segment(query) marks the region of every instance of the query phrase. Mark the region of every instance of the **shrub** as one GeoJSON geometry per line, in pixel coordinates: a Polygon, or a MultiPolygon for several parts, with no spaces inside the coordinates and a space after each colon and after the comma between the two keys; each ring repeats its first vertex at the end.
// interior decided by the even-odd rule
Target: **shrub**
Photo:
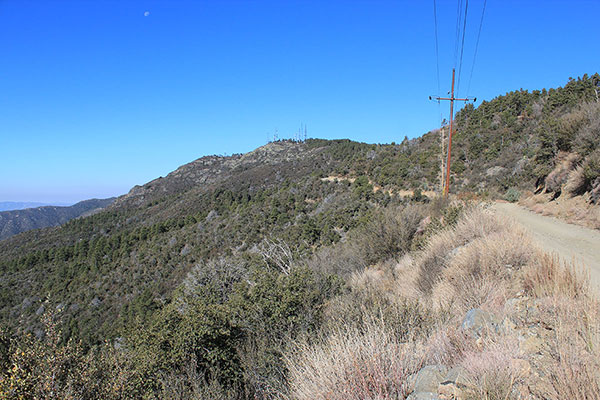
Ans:
{"type": "Polygon", "coordinates": [[[561,192],[563,183],[565,184],[570,173],[575,167],[579,159],[579,155],[572,153],[561,153],[557,156],[558,160],[554,168],[545,179],[545,187],[547,192],[561,192]]]}
{"type": "Polygon", "coordinates": [[[504,196],[505,200],[506,200],[513,203],[518,201],[521,197],[521,193],[518,189],[514,188],[509,188],[506,192],[504,196]]]}
{"type": "Polygon", "coordinates": [[[466,391],[465,400],[474,400],[478,399],[493,400],[499,400],[516,399],[520,397],[512,392],[518,379],[520,378],[518,369],[512,361],[517,355],[518,346],[514,343],[507,343],[502,341],[499,343],[493,343],[488,345],[481,351],[467,353],[462,362],[469,374],[471,386],[466,391]]]}
{"type": "Polygon", "coordinates": [[[565,191],[572,195],[581,195],[586,191],[588,184],[584,174],[584,170],[582,166],[578,166],[570,172],[567,179],[565,186],[565,191]]]}
{"type": "Polygon", "coordinates": [[[598,137],[600,137],[600,103],[589,103],[582,107],[587,119],[586,123],[582,124],[574,138],[574,150],[578,152],[580,155],[585,156],[597,149],[599,145],[598,141],[598,137]]]}

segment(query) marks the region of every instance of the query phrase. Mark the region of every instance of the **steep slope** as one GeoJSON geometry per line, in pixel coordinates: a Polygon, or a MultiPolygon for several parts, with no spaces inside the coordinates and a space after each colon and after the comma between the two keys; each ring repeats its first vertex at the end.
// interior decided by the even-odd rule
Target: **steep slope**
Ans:
{"type": "MultiPolygon", "coordinates": [[[[340,240],[352,229],[365,221],[373,210],[390,202],[389,194],[399,189],[432,189],[439,184],[439,132],[430,132],[420,137],[397,144],[381,145],[358,143],[345,140],[332,141],[312,139],[302,143],[287,141],[271,143],[247,154],[227,157],[207,156],[185,165],[167,176],[136,187],[99,214],[69,222],[61,227],[30,231],[0,242],[0,266],[4,280],[0,284],[0,318],[14,322],[20,315],[33,322],[41,300],[48,296],[54,306],[69,304],[67,315],[77,316],[68,332],[86,331],[88,336],[100,337],[106,331],[117,333],[114,321],[119,318],[124,326],[133,315],[129,308],[144,293],[160,303],[168,300],[190,268],[198,262],[228,256],[245,254],[270,237],[278,237],[307,252],[340,240]],[[343,180],[337,184],[320,179],[332,175],[358,178],[352,183],[343,180]],[[384,189],[374,193],[370,182],[384,189]]],[[[483,195],[502,196],[509,188],[532,189],[548,175],[559,151],[577,148],[579,133],[591,124],[584,120],[576,126],[567,124],[572,115],[587,103],[594,100],[599,80],[598,74],[569,81],[563,88],[530,92],[522,91],[512,92],[474,108],[469,105],[458,113],[452,178],[454,191],[473,191],[483,195]]]]}
{"type": "MultiPolygon", "coordinates": [[[[128,380],[128,398],[175,398],[180,394],[168,392],[169,385],[191,385],[202,381],[226,398],[268,398],[268,393],[277,393],[286,380],[282,352],[290,338],[313,334],[323,327],[324,311],[331,301],[348,292],[348,282],[356,272],[425,245],[428,234],[453,225],[461,209],[434,202],[427,208],[419,203],[419,190],[434,188],[439,180],[439,132],[429,132],[421,137],[387,145],[366,144],[343,140],[276,141],[244,155],[203,157],[181,167],[169,175],[135,188],[99,213],[67,222],[63,226],[29,231],[0,242],[0,323],[13,331],[43,335],[42,316],[59,314],[62,338],[80,338],[86,349],[107,340],[124,351],[114,356],[132,376],[105,379],[128,380]],[[413,198],[402,198],[400,189],[415,189],[413,198]]],[[[551,190],[552,169],[560,152],[581,152],[577,162],[593,176],[597,138],[583,152],[580,142],[594,132],[592,119],[585,117],[570,125],[569,120],[594,101],[599,79],[596,75],[569,81],[563,88],[531,92],[512,92],[476,107],[467,107],[458,113],[452,179],[454,192],[474,191],[481,196],[502,196],[509,188],[551,190]]],[[[438,257],[422,262],[439,273],[438,257]]],[[[580,190],[594,190],[593,180],[586,179],[580,190]]]]}
{"type": "MultiPolygon", "coordinates": [[[[0,283],[1,316],[5,321],[15,321],[21,316],[32,325],[36,314],[50,307],[63,309],[71,322],[66,334],[74,334],[92,342],[107,334],[115,334],[132,319],[142,303],[152,298],[150,309],[169,299],[172,292],[195,264],[222,257],[249,253],[266,238],[277,237],[294,244],[298,251],[309,251],[312,247],[336,241],[379,203],[387,199],[383,193],[368,195],[354,189],[360,185],[347,186],[323,182],[315,171],[322,170],[332,173],[340,163],[331,153],[329,147],[346,146],[348,141],[320,143],[273,142],[248,154],[229,157],[204,157],[180,168],[167,176],[135,188],[102,212],[89,217],[71,221],[61,227],[29,232],[0,242],[0,263],[3,279],[0,283]]],[[[363,144],[351,144],[357,149],[371,147],[363,144]]]]}
{"type": "Polygon", "coordinates": [[[88,215],[91,213],[97,212],[111,204],[114,200],[114,197],[109,199],[96,199],[86,200],[67,207],[51,206],[47,206],[0,212],[0,240],[5,239],[16,234],[30,230],[61,225],[72,219],[88,215]]]}

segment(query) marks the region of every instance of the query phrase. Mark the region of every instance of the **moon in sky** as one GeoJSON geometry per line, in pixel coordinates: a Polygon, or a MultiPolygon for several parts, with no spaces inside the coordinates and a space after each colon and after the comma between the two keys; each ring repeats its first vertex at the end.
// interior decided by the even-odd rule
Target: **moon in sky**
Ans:
{"type": "Polygon", "coordinates": [[[147,17],[151,14],[150,13],[149,11],[145,11],[144,14],[145,17],[147,17]]]}

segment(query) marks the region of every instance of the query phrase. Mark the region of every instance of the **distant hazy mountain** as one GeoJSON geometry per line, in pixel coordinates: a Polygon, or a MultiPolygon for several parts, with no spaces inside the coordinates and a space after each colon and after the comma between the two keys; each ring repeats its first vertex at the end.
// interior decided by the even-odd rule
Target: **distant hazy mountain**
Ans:
{"type": "Polygon", "coordinates": [[[5,202],[0,202],[0,212],[4,211],[19,210],[29,208],[33,208],[47,206],[68,206],[71,204],[63,203],[52,203],[26,202],[16,202],[9,201],[5,202]]]}
{"type": "Polygon", "coordinates": [[[36,203],[28,203],[6,202],[0,203],[0,207],[20,207],[9,211],[4,211],[0,212],[0,240],[5,239],[16,234],[30,230],[60,225],[70,220],[84,215],[88,215],[104,208],[113,202],[114,198],[108,199],[94,199],[82,201],[71,206],[39,206],[32,208],[19,209],[21,206],[38,204],[36,203]]]}

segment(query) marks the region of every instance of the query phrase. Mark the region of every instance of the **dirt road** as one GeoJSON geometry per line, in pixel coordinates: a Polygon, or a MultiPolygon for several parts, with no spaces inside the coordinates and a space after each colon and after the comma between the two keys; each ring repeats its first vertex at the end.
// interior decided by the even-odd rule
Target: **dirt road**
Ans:
{"type": "Polygon", "coordinates": [[[507,203],[495,203],[493,208],[499,214],[511,217],[526,228],[540,247],[548,252],[556,252],[564,261],[574,261],[578,265],[583,265],[589,270],[593,287],[600,291],[600,231],[570,224],[552,217],[543,216],[527,210],[515,204],[507,203]]]}

